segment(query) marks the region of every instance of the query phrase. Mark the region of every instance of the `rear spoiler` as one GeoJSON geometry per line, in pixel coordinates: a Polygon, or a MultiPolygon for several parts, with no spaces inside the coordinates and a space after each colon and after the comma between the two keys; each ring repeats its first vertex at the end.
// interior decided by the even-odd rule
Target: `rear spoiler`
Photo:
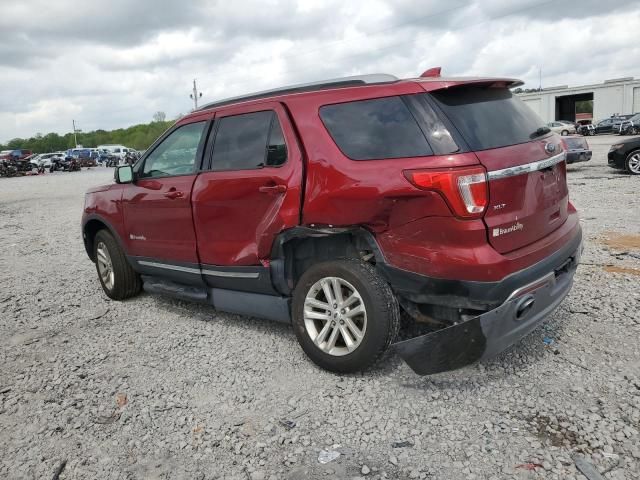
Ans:
{"type": "Polygon", "coordinates": [[[471,77],[451,77],[447,78],[439,77],[421,77],[414,80],[418,83],[427,91],[433,91],[448,88],[452,88],[466,86],[475,86],[491,88],[511,88],[520,86],[524,84],[521,80],[510,78],[493,78],[471,77]]]}

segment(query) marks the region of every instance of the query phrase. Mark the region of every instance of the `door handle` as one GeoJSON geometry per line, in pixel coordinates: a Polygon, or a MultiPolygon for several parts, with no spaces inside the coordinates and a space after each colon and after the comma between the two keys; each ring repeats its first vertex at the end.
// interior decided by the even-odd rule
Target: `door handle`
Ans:
{"type": "Polygon", "coordinates": [[[281,194],[286,192],[287,190],[287,186],[285,185],[279,184],[281,185],[267,185],[259,187],[259,191],[262,193],[273,194],[281,194]]]}
{"type": "Polygon", "coordinates": [[[183,193],[174,189],[173,189],[168,192],[164,194],[165,197],[170,199],[174,199],[181,198],[183,195],[183,193]]]}

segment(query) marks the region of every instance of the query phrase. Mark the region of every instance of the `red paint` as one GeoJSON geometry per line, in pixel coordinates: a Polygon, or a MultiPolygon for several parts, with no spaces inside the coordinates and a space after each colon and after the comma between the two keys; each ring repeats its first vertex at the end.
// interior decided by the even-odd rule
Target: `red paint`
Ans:
{"type": "Polygon", "coordinates": [[[434,277],[466,280],[495,281],[542,260],[568,242],[579,229],[577,214],[568,200],[564,163],[547,172],[535,172],[473,186],[474,198],[485,205],[484,213],[464,217],[454,183],[425,189],[415,177],[405,175],[404,171],[489,172],[548,158],[543,145],[554,138],[486,151],[437,156],[354,162],[342,155],[317,115],[321,105],[393,95],[414,94],[469,83],[502,86],[517,85],[516,79],[452,79],[433,77],[391,83],[276,96],[269,99],[244,102],[186,116],[179,123],[262,110],[275,110],[282,126],[288,150],[288,161],[282,166],[250,170],[213,172],[151,180],[139,180],[134,184],[95,189],[88,193],[85,215],[96,214],[112,224],[129,254],[167,260],[216,265],[268,265],[274,236],[293,226],[359,226],[373,232],[387,261],[393,266],[434,277]],[[526,226],[508,235],[491,236],[492,228],[509,228],[516,221],[526,226]],[[129,236],[144,236],[145,240],[132,240],[129,236]]]}
{"type": "Polygon", "coordinates": [[[129,255],[157,258],[178,262],[198,263],[195,234],[193,224],[190,196],[196,175],[137,180],[136,184],[128,184],[123,187],[122,205],[125,230],[127,234],[126,243],[129,249],[129,255]]]}
{"type": "Polygon", "coordinates": [[[420,77],[440,77],[441,75],[441,67],[434,67],[429,69],[428,69],[421,74],[420,77]]]}

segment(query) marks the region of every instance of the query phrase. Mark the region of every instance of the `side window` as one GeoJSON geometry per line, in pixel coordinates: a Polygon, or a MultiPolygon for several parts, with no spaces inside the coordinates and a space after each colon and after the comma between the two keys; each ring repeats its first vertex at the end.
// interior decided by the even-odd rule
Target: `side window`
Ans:
{"type": "Polygon", "coordinates": [[[158,177],[189,174],[193,172],[198,148],[204,129],[206,122],[198,122],[179,127],[161,142],[151,153],[146,159],[143,168],[142,177],[158,177]]]}
{"type": "Polygon", "coordinates": [[[225,117],[220,119],[215,139],[213,154],[213,171],[255,169],[267,166],[277,166],[283,164],[286,160],[287,152],[283,134],[277,117],[273,111],[262,111],[225,117]]]}
{"type": "Polygon", "coordinates": [[[287,149],[283,133],[278,117],[274,113],[273,117],[269,139],[267,147],[267,151],[266,166],[279,166],[285,163],[287,158],[287,149]]]}
{"type": "Polygon", "coordinates": [[[333,139],[342,152],[348,157],[354,160],[371,160],[432,155],[431,148],[413,116],[401,98],[397,96],[330,105],[326,105],[320,108],[320,116],[322,121],[333,139]]]}

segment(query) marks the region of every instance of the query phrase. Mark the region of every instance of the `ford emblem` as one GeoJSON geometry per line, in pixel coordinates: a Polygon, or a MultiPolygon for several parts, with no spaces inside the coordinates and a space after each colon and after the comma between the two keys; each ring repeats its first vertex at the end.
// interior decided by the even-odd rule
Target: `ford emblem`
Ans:
{"type": "Polygon", "coordinates": [[[545,151],[549,154],[550,154],[554,153],[556,149],[556,145],[552,143],[546,143],[545,146],[545,151]]]}

